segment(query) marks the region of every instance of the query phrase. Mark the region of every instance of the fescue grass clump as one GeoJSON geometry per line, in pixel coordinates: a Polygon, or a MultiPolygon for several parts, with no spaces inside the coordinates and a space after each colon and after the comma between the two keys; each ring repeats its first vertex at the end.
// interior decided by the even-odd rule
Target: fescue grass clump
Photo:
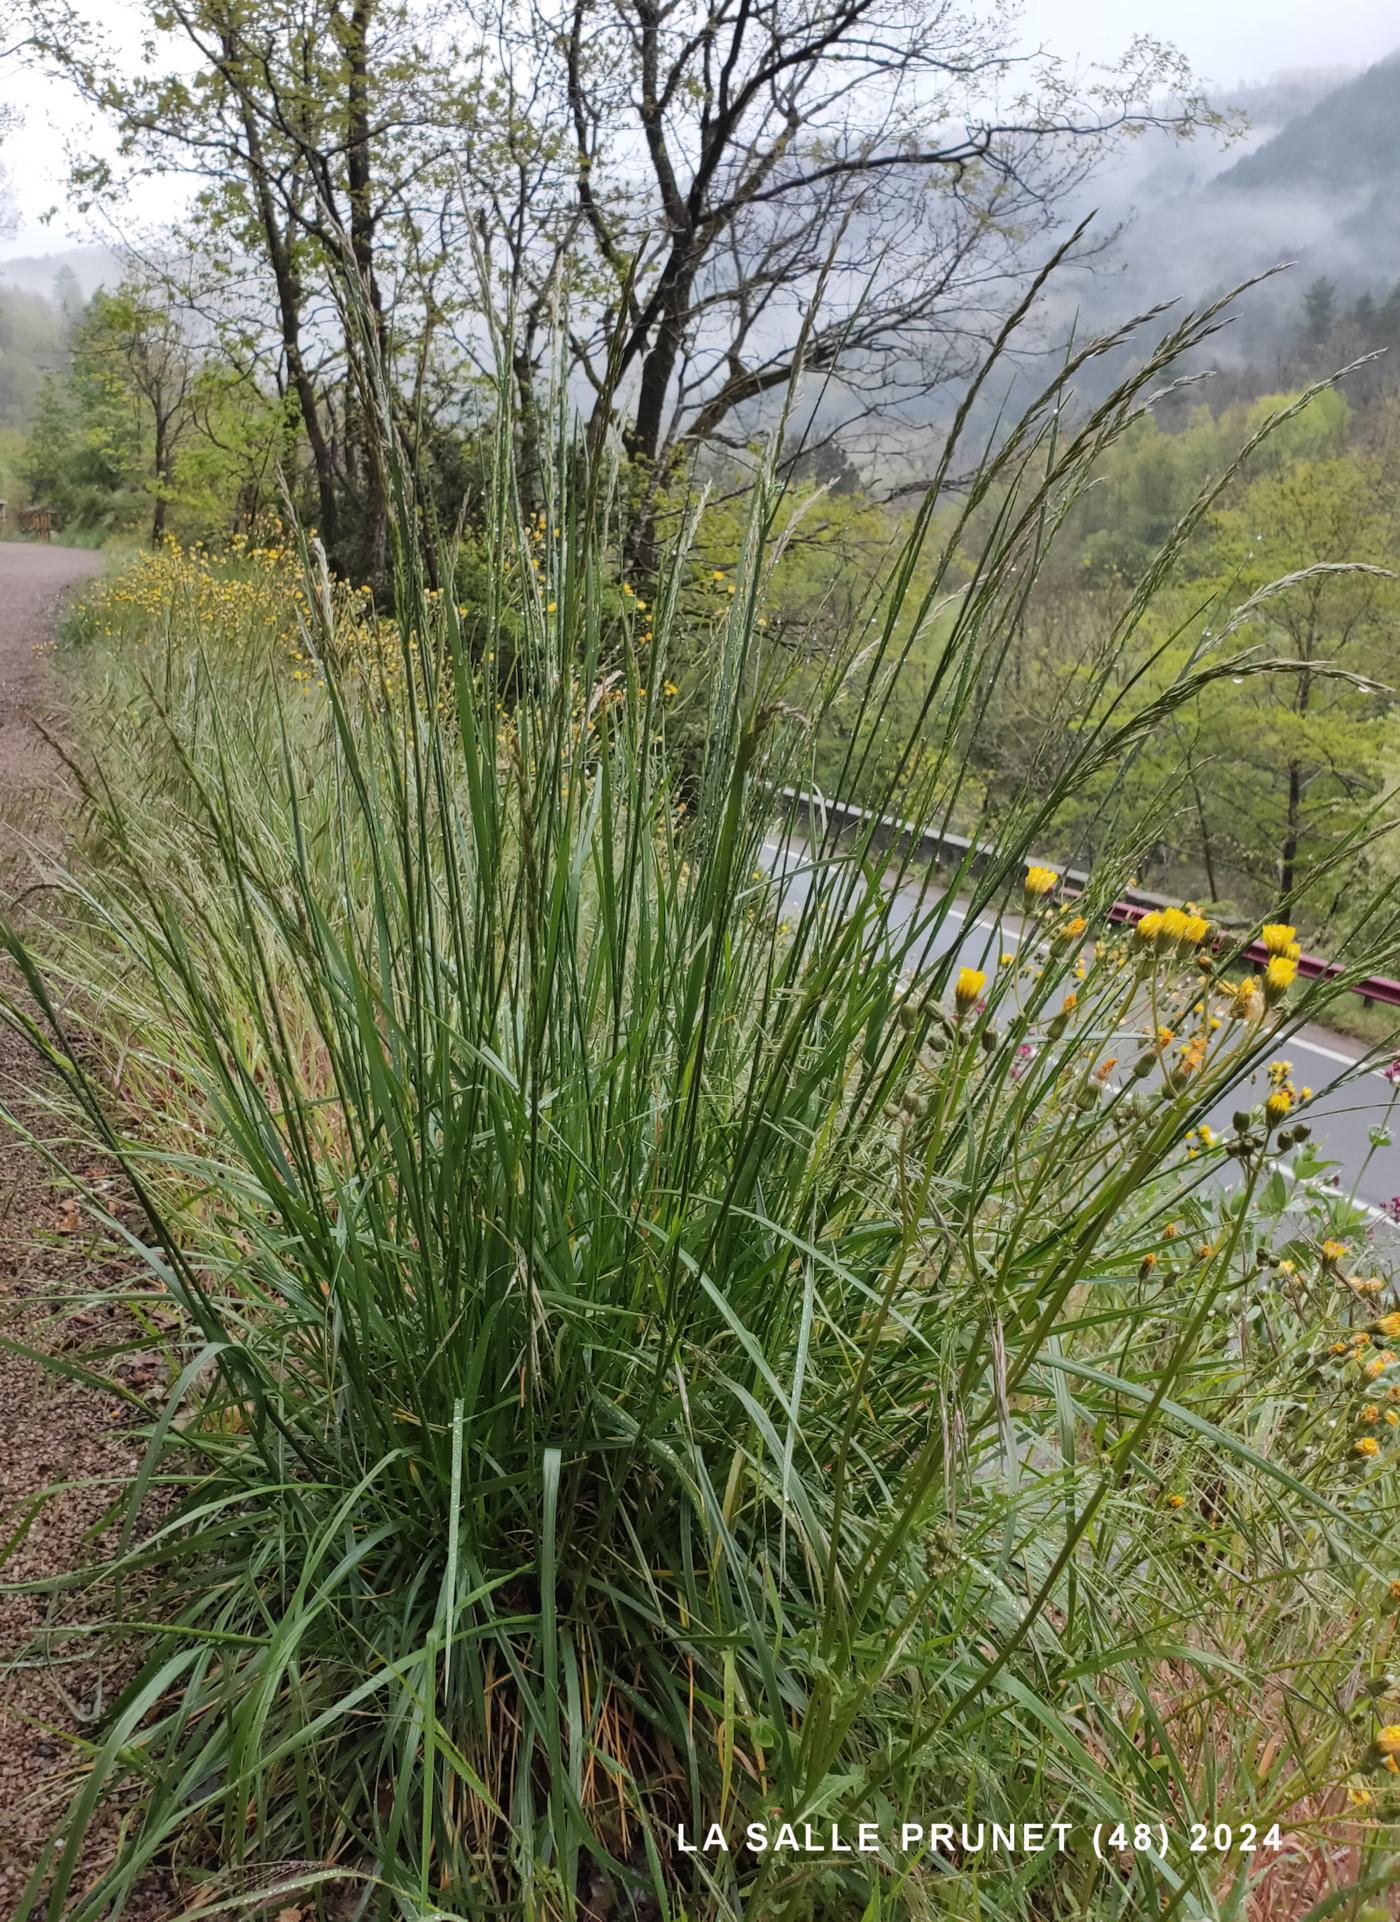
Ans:
{"type": "MultiPolygon", "coordinates": [[[[107,1918],[155,1868],[201,1913],[301,1902],[369,1916],[799,1918],[1233,1913],[1265,1856],[1093,1857],[1097,1821],[1290,1822],[1302,1797],[1354,1779],[1383,1807],[1391,1775],[1372,1774],[1396,1555],[1390,1362],[1371,1376],[1354,1341],[1381,1312],[1316,1245],[1344,1205],[1309,1218],[1258,1205],[1291,1115],[1256,1111],[1204,1148],[1201,1120],[1339,987],[1243,992],[1187,915],[1138,939],[1104,921],[1133,849],[1074,901],[1027,869],[1064,798],[1217,676],[1288,671],[1227,637],[1151,704],[1135,705],[1135,600],[1078,733],[984,857],[926,888],[911,918],[869,828],[835,841],[801,791],[831,738],[891,769],[880,800],[920,829],[957,819],[966,749],[1057,521],[1164,365],[1215,321],[1184,327],[1123,391],[1071,430],[1059,414],[1068,370],[980,473],[964,510],[1004,490],[987,551],[958,576],[959,523],[908,601],[949,460],[864,629],[838,657],[810,662],[762,626],[775,481],[759,476],[727,621],[680,730],[672,706],[689,529],[650,586],[617,587],[607,474],[561,452],[539,513],[518,502],[502,425],[484,607],[429,588],[405,475],[386,445],[396,502],[396,651],[365,650],[312,540],[301,538],[300,670],[258,618],[214,635],[170,621],[152,650],[93,640],[83,669],[114,722],[83,779],[87,827],[53,935],[12,941],[30,996],[11,1005],[141,1203],[131,1304],[168,1366],[104,1576],[116,1620],[139,1620],[148,1659],[82,1755],[81,1792],[23,1913],[107,1918]],[[963,1818],[1075,1823],[1074,1852],[977,1863],[898,1853],[901,1822],[963,1818]],[[781,1822],[881,1826],[876,1855],[682,1854],[676,1836],[781,1822]],[[93,1806],[119,1791],[135,1797],[121,1860],[81,1890],[72,1873],[93,1806]],[[907,739],[881,725],[915,635],[943,635],[907,739]]],[[[1396,934],[1392,903],[1359,907],[1348,962],[1362,976],[1396,934]]]]}

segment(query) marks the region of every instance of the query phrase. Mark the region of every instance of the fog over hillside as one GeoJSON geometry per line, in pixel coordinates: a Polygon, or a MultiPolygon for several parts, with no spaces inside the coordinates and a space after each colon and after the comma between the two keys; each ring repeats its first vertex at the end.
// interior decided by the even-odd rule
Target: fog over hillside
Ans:
{"type": "Polygon", "coordinates": [[[1103,178],[1095,201],[1105,228],[1121,221],[1121,231],[1094,266],[1064,279],[1047,308],[1054,313],[1074,306],[1086,325],[1106,324],[1167,297],[1196,301],[1282,262],[1294,262],[1291,272],[1245,299],[1239,321],[1219,344],[1223,359],[1256,358],[1279,347],[1294,325],[1305,286],[1320,275],[1336,281],[1341,296],[1382,295],[1400,275],[1400,56],[1399,52],[1356,75],[1297,74],[1231,96],[1249,118],[1248,133],[1223,151],[1202,139],[1182,146],[1154,138],[1143,144],[1144,167],[1136,178],[1103,178]]]}
{"type": "Polygon", "coordinates": [[[121,275],[121,262],[110,248],[99,244],[62,249],[49,253],[20,256],[0,261],[0,286],[47,298],[52,295],[56,278],[65,272],[73,275],[83,296],[88,298],[99,286],[112,284],[121,275]]]}

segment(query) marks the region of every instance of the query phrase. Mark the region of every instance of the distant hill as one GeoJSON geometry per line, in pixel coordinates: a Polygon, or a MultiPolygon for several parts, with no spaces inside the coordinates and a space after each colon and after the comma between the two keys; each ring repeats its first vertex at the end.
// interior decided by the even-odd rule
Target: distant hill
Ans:
{"type": "Polygon", "coordinates": [[[81,295],[86,300],[99,286],[114,284],[121,276],[121,263],[112,251],[100,245],[89,245],[43,254],[0,258],[0,284],[27,294],[51,298],[56,277],[65,270],[76,278],[81,295]]]}
{"type": "MultiPolygon", "coordinates": [[[[1357,75],[1290,75],[1263,87],[1219,95],[1220,106],[1240,105],[1249,116],[1248,151],[1220,152],[1205,141],[1169,144],[1154,139],[1143,171],[1099,198],[1108,220],[1122,220],[1122,231],[1094,268],[1066,276],[1044,304],[1049,325],[1110,326],[1165,299],[1196,305],[1283,261],[1294,268],[1243,298],[1233,324],[1211,344],[1211,364],[1272,366],[1280,379],[1297,333],[1303,290],[1316,277],[1334,280],[1340,305],[1348,308],[1363,294],[1381,302],[1400,276],[1400,51],[1357,75]]],[[[1096,378],[1109,381],[1130,356],[1119,354],[1103,362],[1096,378]]],[[[1376,344],[1358,336],[1357,353],[1376,344]]]]}
{"type": "Polygon", "coordinates": [[[1386,186],[1400,186],[1400,56],[1400,51],[1333,89],[1308,110],[1289,120],[1277,133],[1216,176],[1214,187],[1229,192],[1275,192],[1292,190],[1373,196],[1386,186]]]}

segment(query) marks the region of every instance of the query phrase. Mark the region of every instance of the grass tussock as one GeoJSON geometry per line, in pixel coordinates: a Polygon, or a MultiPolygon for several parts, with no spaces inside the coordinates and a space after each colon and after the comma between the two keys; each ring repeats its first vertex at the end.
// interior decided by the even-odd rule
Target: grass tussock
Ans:
{"type": "MultiPolygon", "coordinates": [[[[301,1904],[376,1916],[753,1918],[1243,1916],[1271,1857],[1186,1850],[1191,1824],[1339,1822],[1355,1888],[1383,1887],[1396,1800],[1379,1749],[1395,1604],[1399,1378],[1342,1201],[1290,1201],[1274,1161],[1306,1108],[1286,1073],[1228,1137],[1202,1136],[1203,1118],[1341,988],[1251,983],[1184,913],[1136,938],[1105,923],[1131,847],[1073,904],[1025,873],[1063,801],[1217,677],[1289,672],[1226,632],[1149,701],[1134,625],[1171,556],[1149,575],[1041,790],[1028,785],[986,860],[924,890],[913,916],[866,835],[832,843],[798,791],[840,740],[851,792],[878,761],[883,807],[925,826],[957,819],[968,746],[1056,524],[1171,357],[1215,324],[1185,325],[1125,388],[1071,431],[1055,383],[934,532],[941,474],[863,629],[837,656],[810,660],[762,623],[778,487],[760,475],[727,613],[701,680],[675,696],[692,525],[650,594],[617,591],[607,477],[561,452],[539,517],[520,508],[503,426],[479,606],[431,588],[398,463],[393,643],[327,579],[315,541],[302,535],[299,589],[191,620],[213,563],[166,558],[167,584],[103,587],[77,630],[98,746],[79,766],[85,829],[46,930],[8,938],[27,985],[7,1010],[54,1066],[87,1135],[117,1159],[143,1211],[131,1301],[167,1366],[102,1580],[112,1615],[146,1634],[148,1659],[79,1759],[81,1787],[23,1914],[111,1917],[146,1873],[168,1873],[189,1913],[301,1904]],[[898,1852],[901,1823],[964,1818],[1073,1823],[1071,1851],[978,1861],[898,1852]],[[675,1835],[786,1822],[881,1828],[874,1855],[681,1854],[675,1835]],[[123,1856],[94,1887],[72,1880],[87,1819],[111,1795],[132,1798],[123,1856]],[[939,642],[907,736],[883,725],[910,648],[936,628],[939,642]],[[1102,1822],[1169,1822],[1170,1857],[1091,1849],[1102,1822]],[[984,551],[964,566],[962,524],[997,488],[1004,503],[984,551]]],[[[1347,963],[1360,977],[1394,947],[1394,903],[1357,904],[1347,963]]]]}

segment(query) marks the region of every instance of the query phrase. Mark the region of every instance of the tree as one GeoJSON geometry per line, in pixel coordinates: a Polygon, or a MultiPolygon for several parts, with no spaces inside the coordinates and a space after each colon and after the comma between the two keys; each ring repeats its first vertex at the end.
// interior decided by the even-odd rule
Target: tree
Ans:
{"type": "Polygon", "coordinates": [[[1318,350],[1325,346],[1336,324],[1337,316],[1337,290],[1334,282],[1325,277],[1318,277],[1309,284],[1304,293],[1299,331],[1300,343],[1305,350],[1318,350]]]}
{"type": "Polygon", "coordinates": [[[112,293],[97,291],[74,328],[70,372],[51,380],[42,402],[29,459],[31,482],[36,492],[53,499],[77,519],[111,523],[131,520],[133,503],[143,499],[150,506],[149,534],[153,545],[163,540],[180,447],[194,424],[199,361],[175,314],[148,290],[128,281],[112,293]]]}
{"type": "Polygon", "coordinates": [[[1253,481],[1238,502],[1213,517],[1214,556],[1224,590],[1241,602],[1288,575],[1293,583],[1261,603],[1250,625],[1267,647],[1303,664],[1302,672],[1251,680],[1220,705],[1216,771],[1220,818],[1252,826],[1242,862],[1272,868],[1285,898],[1313,866],[1352,831],[1380,791],[1388,692],[1368,692],[1322,671],[1334,666],[1383,683],[1392,676],[1394,626],[1400,599],[1388,573],[1346,571],[1351,564],[1390,570],[1400,553],[1393,487],[1378,460],[1351,454],[1321,459],[1301,459],[1253,481]]]}
{"type": "Polygon", "coordinates": [[[151,60],[128,72],[83,30],[69,0],[39,0],[47,52],[115,122],[133,162],[196,173],[205,184],[202,216],[260,265],[277,328],[279,362],[308,440],[323,535],[344,567],[376,573],[383,550],[383,491],[366,433],[357,326],[343,311],[351,282],[366,301],[376,345],[392,338],[406,376],[394,395],[405,437],[416,450],[424,399],[455,353],[490,371],[498,322],[509,347],[528,472],[541,392],[560,375],[589,414],[594,445],[614,434],[649,487],[686,447],[747,441],[763,409],[802,366],[821,376],[834,417],[878,417],[901,405],[928,410],[930,391],[962,371],[995,327],[1073,191],[1115,142],[1145,127],[1218,125],[1179,57],[1156,41],[1136,41],[1121,64],[1080,83],[1045,54],[1016,55],[1010,4],[966,11],[953,0],[718,0],[547,0],[527,10],[496,0],[459,14],[412,11],[405,0],[313,0],[293,13],[273,0],[149,0],[151,60]],[[1169,92],[1181,103],[1163,116],[1147,102],[1169,92]],[[987,103],[1015,90],[1004,112],[987,103]]]}
{"type": "MultiPolygon", "coordinates": [[[[17,230],[18,215],[10,185],[8,170],[0,157],[0,239],[8,238],[17,230]]],[[[0,72],[19,56],[28,44],[26,40],[0,32],[0,72]]],[[[8,137],[18,129],[21,119],[18,109],[8,103],[0,102],[0,151],[8,137]]]]}
{"type": "Polygon", "coordinates": [[[564,285],[569,358],[591,396],[594,436],[614,428],[631,458],[660,474],[680,447],[747,436],[759,404],[788,385],[798,365],[826,377],[832,405],[854,418],[916,404],[979,354],[1068,198],[1118,137],[1162,121],[1144,102],[1171,89],[1183,103],[1164,119],[1179,134],[1215,121],[1178,57],[1157,42],[1136,41],[1121,65],[1079,90],[1054,60],[1015,57],[1009,8],[966,11],[945,0],[782,0],[758,10],[747,1],[546,0],[523,54],[504,15],[497,31],[515,102],[529,102],[530,118],[503,159],[497,144],[467,151],[477,221],[506,259],[527,343],[542,337],[537,322],[564,285]],[[509,166],[533,183],[534,218],[519,218],[520,197],[499,190],[509,166]],[[1006,114],[986,111],[996,81],[1015,75],[1022,88],[1006,114]],[[537,202],[549,190],[562,197],[552,223],[541,221],[537,202]]]}
{"type": "MultiPolygon", "coordinates": [[[[66,0],[37,0],[47,54],[116,125],[125,155],[145,167],[194,175],[201,181],[199,250],[220,264],[225,295],[256,266],[260,287],[229,332],[242,335],[231,350],[246,363],[261,359],[269,327],[277,349],[276,380],[293,402],[313,469],[319,529],[337,568],[379,582],[386,572],[386,509],[378,456],[368,425],[362,345],[344,294],[350,281],[364,297],[378,350],[394,331],[397,346],[424,367],[423,342],[442,316],[425,289],[424,219],[450,190],[452,157],[469,109],[438,52],[419,41],[417,16],[397,0],[316,0],[294,11],[271,0],[181,0],[149,7],[151,57],[133,72],[125,69],[66,0]]],[[[75,182],[87,197],[111,190],[111,169],[98,161],[80,169],[75,182]]],[[[418,418],[408,396],[402,418],[411,434],[418,418]]]]}

